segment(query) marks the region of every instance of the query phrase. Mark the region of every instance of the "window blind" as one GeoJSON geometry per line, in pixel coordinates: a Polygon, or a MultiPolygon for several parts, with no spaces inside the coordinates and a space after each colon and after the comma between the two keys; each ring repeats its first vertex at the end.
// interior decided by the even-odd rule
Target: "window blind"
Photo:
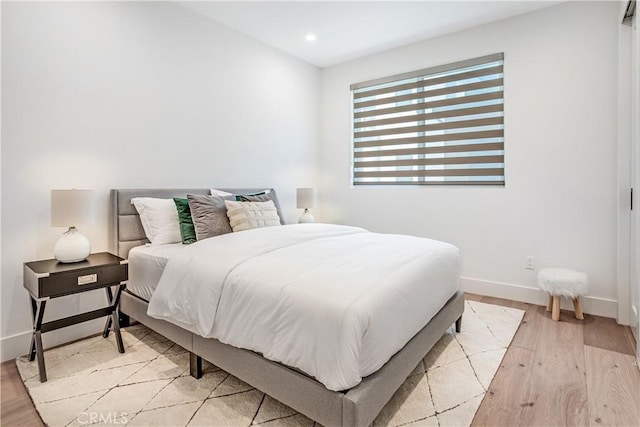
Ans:
{"type": "Polygon", "coordinates": [[[503,53],[499,53],[446,65],[351,85],[353,104],[353,185],[504,185],[504,138],[503,53]]]}

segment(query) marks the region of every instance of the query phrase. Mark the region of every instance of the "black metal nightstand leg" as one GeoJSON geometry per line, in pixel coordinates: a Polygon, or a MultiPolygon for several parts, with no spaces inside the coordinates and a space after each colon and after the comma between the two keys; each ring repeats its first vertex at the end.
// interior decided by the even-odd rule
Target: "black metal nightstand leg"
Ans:
{"type": "MultiPolygon", "coordinates": [[[[31,361],[35,360],[36,353],[35,340],[35,335],[33,332],[32,334],[29,353],[28,360],[31,361]]],[[[34,329],[35,329],[37,309],[37,304],[36,300],[32,297],[30,296],[31,305],[32,313],[32,321],[34,329]]]]}
{"type": "MultiPolygon", "coordinates": [[[[103,338],[107,338],[109,334],[111,326],[112,318],[111,316],[108,316],[105,322],[105,326],[103,332],[103,338]]],[[[109,305],[112,305],[113,297],[111,290],[109,286],[105,288],[107,296],[107,300],[109,305]]]]}
{"type": "Polygon", "coordinates": [[[112,300],[112,304],[113,310],[111,316],[108,317],[112,320],[111,325],[112,325],[118,347],[118,351],[123,354],[125,351],[121,335],[118,318],[119,314],[119,301],[123,290],[126,285],[118,285],[116,293],[112,300]]]}
{"type": "Polygon", "coordinates": [[[38,301],[37,302],[32,300],[32,309],[35,302],[36,308],[34,318],[34,322],[32,340],[30,351],[29,360],[33,362],[33,347],[35,347],[35,355],[37,359],[40,381],[45,382],[47,381],[46,370],[43,351],[43,347],[41,338],[41,334],[44,311],[46,304],[46,300],[38,301]]]}
{"type": "Polygon", "coordinates": [[[103,333],[103,338],[108,338],[111,327],[112,319],[110,315],[106,320],[105,323],[105,325],[103,333]]]}
{"type": "Polygon", "coordinates": [[[113,325],[114,333],[115,335],[119,353],[124,353],[125,351],[118,322],[117,318],[118,314],[118,313],[117,309],[112,315],[114,318],[113,325]]]}
{"type": "Polygon", "coordinates": [[[43,352],[43,347],[41,337],[41,331],[34,332],[35,338],[36,353],[37,355],[39,375],[40,382],[46,382],[47,380],[46,369],[43,352]]]}

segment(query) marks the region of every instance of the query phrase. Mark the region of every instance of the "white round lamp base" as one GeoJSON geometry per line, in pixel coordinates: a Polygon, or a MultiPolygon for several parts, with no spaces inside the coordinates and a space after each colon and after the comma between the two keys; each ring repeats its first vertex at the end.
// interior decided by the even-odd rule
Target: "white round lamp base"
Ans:
{"type": "Polygon", "coordinates": [[[68,231],[64,233],[56,243],[54,247],[54,256],[59,262],[66,263],[71,263],[85,260],[90,255],[91,248],[89,240],[74,227],[70,227],[68,231]]]}
{"type": "Polygon", "coordinates": [[[300,216],[298,223],[315,223],[315,219],[311,213],[308,209],[305,209],[304,213],[300,216]]]}

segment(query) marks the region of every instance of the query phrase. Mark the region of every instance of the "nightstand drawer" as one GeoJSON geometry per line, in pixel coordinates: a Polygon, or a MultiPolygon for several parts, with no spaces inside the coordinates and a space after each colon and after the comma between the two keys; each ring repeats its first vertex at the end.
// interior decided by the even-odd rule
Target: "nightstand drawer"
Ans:
{"type": "Polygon", "coordinates": [[[60,274],[51,275],[40,279],[39,288],[39,293],[41,297],[54,296],[60,296],[102,287],[113,284],[118,284],[122,281],[127,280],[127,264],[90,269],[83,271],[78,271],[60,274]]]}

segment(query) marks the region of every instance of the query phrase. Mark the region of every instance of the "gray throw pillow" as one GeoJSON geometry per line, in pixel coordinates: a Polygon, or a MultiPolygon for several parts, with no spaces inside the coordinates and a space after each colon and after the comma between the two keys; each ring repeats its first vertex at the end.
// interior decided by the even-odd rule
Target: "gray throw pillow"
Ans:
{"type": "Polygon", "coordinates": [[[224,197],[205,195],[187,195],[196,235],[197,240],[201,240],[232,232],[232,229],[227,216],[227,209],[225,205],[225,200],[234,200],[234,196],[224,197]]]}

